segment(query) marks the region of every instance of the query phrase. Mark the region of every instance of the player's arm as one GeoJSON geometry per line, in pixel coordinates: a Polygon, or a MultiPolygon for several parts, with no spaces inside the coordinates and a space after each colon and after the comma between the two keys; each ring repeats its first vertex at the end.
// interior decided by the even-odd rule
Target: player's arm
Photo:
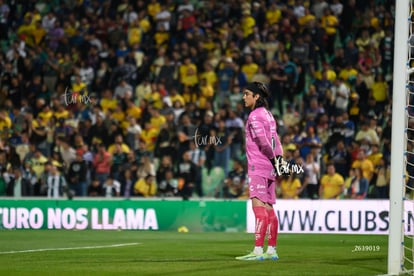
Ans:
{"type": "Polygon", "coordinates": [[[277,172],[283,171],[278,168],[282,165],[282,153],[280,149],[277,149],[275,154],[276,141],[277,137],[272,137],[271,142],[266,134],[266,131],[263,122],[259,121],[254,121],[249,124],[249,126],[254,143],[255,142],[262,154],[266,156],[270,161],[275,169],[276,173],[277,172]]]}

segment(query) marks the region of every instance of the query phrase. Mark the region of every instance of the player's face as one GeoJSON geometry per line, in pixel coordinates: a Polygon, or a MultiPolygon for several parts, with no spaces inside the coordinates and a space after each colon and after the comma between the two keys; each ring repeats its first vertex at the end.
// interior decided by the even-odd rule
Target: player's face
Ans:
{"type": "Polygon", "coordinates": [[[254,95],[252,91],[246,89],[243,94],[243,98],[245,105],[245,107],[252,109],[253,109],[256,103],[256,101],[258,97],[258,95],[254,95]]]}

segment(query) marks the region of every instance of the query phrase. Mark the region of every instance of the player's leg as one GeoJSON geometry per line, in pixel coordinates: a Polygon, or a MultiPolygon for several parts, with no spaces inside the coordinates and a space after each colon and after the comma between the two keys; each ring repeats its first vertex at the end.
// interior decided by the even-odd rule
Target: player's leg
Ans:
{"type": "Polygon", "coordinates": [[[252,198],[252,204],[253,210],[255,217],[255,247],[253,252],[257,254],[263,254],[264,241],[265,241],[266,234],[268,227],[268,213],[266,207],[266,203],[265,203],[261,200],[260,199],[255,197],[256,198],[252,198]]]}
{"type": "Polygon", "coordinates": [[[266,210],[268,218],[268,227],[267,231],[268,235],[268,247],[266,251],[266,259],[277,260],[279,259],[276,248],[277,244],[278,232],[278,218],[274,210],[273,206],[276,200],[275,189],[275,181],[269,179],[268,192],[269,197],[268,202],[266,205],[266,210]]]}
{"type": "Polygon", "coordinates": [[[255,218],[255,247],[251,253],[240,257],[236,257],[236,259],[241,260],[264,260],[265,258],[263,251],[264,242],[268,226],[268,213],[266,209],[267,191],[266,192],[267,183],[266,179],[262,177],[256,176],[252,176],[249,183],[250,197],[252,201],[252,205],[253,211],[255,218]]]}

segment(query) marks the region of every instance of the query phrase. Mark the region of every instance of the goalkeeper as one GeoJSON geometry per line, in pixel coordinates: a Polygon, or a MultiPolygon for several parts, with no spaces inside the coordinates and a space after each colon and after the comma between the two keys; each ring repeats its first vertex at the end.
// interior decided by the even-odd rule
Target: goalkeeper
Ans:
{"type": "Polygon", "coordinates": [[[246,149],[249,183],[249,197],[252,201],[253,212],[255,217],[255,246],[253,251],[249,254],[235,258],[239,260],[266,260],[264,259],[276,260],[279,258],[276,250],[278,230],[278,219],[273,208],[276,200],[275,188],[277,177],[282,174],[286,173],[282,164],[282,160],[283,150],[278,136],[276,123],[272,114],[268,109],[267,99],[270,96],[267,87],[263,84],[258,82],[254,82],[247,85],[244,90],[243,97],[245,107],[251,110],[246,123],[246,149]],[[266,253],[263,250],[266,233],[268,234],[268,245],[266,253]]]}

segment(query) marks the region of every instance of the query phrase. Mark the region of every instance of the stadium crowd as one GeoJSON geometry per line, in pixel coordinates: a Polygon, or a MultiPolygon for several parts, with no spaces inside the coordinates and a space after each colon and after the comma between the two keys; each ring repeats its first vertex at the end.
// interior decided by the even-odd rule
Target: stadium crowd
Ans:
{"type": "Polygon", "coordinates": [[[279,198],[387,198],[390,179],[391,99],[393,56],[394,1],[318,0],[227,0],[223,1],[155,0],[4,1],[0,0],[0,121],[1,143],[0,162],[1,174],[0,195],[61,197],[64,193],[77,196],[135,197],[178,196],[184,199],[207,196],[238,198],[246,198],[246,181],[243,131],[247,112],[242,101],[242,90],[248,82],[259,81],[267,84],[272,94],[269,104],[278,123],[278,131],[282,139],[286,160],[304,168],[304,173],[283,177],[278,188],[279,198]]]}

